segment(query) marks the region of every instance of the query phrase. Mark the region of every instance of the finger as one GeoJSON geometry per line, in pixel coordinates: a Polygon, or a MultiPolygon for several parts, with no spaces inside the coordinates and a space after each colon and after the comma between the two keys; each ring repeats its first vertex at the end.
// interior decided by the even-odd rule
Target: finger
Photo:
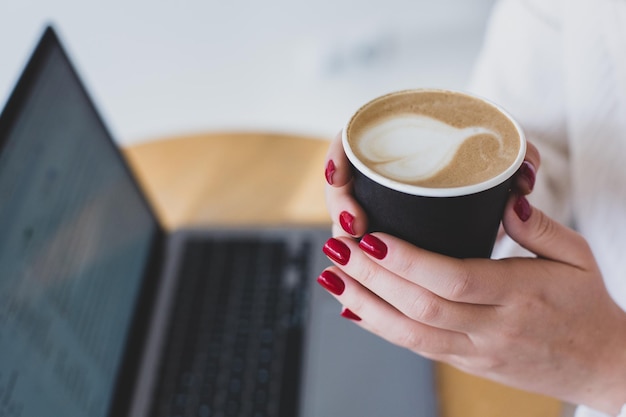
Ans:
{"type": "Polygon", "coordinates": [[[519,244],[539,257],[569,264],[581,268],[588,268],[594,263],[591,252],[585,239],[574,231],[553,220],[540,210],[532,206],[524,196],[514,194],[510,198],[505,209],[503,220],[503,225],[508,235],[519,244]]]}
{"type": "Polygon", "coordinates": [[[325,160],[325,175],[327,183],[331,186],[337,187],[341,187],[347,184],[351,180],[352,176],[351,167],[343,149],[341,137],[341,133],[340,131],[330,143],[325,160]]]}
{"type": "Polygon", "coordinates": [[[341,138],[341,132],[339,132],[330,144],[327,154],[325,175],[328,183],[325,193],[327,208],[334,224],[340,226],[333,229],[335,235],[361,236],[367,229],[367,217],[364,211],[352,196],[352,186],[351,182],[352,176],[350,165],[343,149],[341,138]]]}
{"type": "Polygon", "coordinates": [[[334,224],[338,226],[337,230],[342,230],[341,235],[356,236],[362,236],[367,229],[367,216],[365,212],[353,197],[351,183],[340,187],[335,187],[327,186],[325,192],[327,209],[334,224]]]}
{"type": "Polygon", "coordinates": [[[346,236],[346,232],[342,230],[342,229],[338,224],[334,223],[332,225],[332,231],[331,235],[334,237],[346,236]]]}
{"type": "Polygon", "coordinates": [[[539,169],[540,168],[541,160],[540,154],[536,146],[529,142],[527,142],[527,144],[525,160],[529,162],[533,165],[535,169],[539,169]]]}
{"type": "Polygon", "coordinates": [[[318,280],[322,286],[327,287],[323,282],[330,276],[340,280],[343,284],[343,289],[340,293],[329,291],[342,305],[358,316],[361,320],[354,322],[361,327],[392,343],[423,354],[447,354],[451,353],[460,354],[472,348],[471,342],[467,336],[461,333],[435,328],[412,320],[365,288],[352,278],[336,267],[331,267],[324,271],[318,280]]]}
{"type": "Polygon", "coordinates": [[[393,236],[381,233],[374,233],[363,236],[358,246],[374,261],[387,270],[426,289],[444,299],[456,302],[486,305],[499,305],[504,296],[512,291],[515,284],[501,278],[507,275],[505,263],[487,259],[457,259],[421,249],[393,236]]]}
{"type": "Polygon", "coordinates": [[[466,333],[478,330],[483,323],[490,322],[495,312],[492,306],[486,306],[475,304],[454,302],[440,296],[413,282],[399,276],[391,272],[371,259],[360,250],[355,241],[348,239],[330,239],[324,250],[343,272],[352,277],[370,291],[412,320],[437,328],[466,333]]]}
{"type": "Polygon", "coordinates": [[[540,164],[540,155],[536,147],[530,143],[527,143],[527,150],[524,162],[522,164],[515,175],[514,184],[515,190],[520,194],[526,195],[531,193],[534,187],[536,178],[536,174],[540,164]]]}

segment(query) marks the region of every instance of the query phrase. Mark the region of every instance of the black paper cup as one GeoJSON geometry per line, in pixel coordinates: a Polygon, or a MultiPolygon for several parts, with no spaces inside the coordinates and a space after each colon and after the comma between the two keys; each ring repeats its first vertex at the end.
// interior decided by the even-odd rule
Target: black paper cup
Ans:
{"type": "MultiPolygon", "coordinates": [[[[344,150],[353,168],[353,195],[368,215],[369,232],[379,231],[391,234],[424,249],[459,258],[490,258],[493,249],[506,203],[510,192],[514,175],[523,162],[526,151],[526,140],[521,128],[515,120],[502,108],[484,99],[466,93],[450,92],[467,96],[488,104],[509,119],[515,128],[519,137],[519,150],[516,158],[510,166],[499,174],[483,182],[459,187],[435,188],[412,185],[390,179],[372,170],[361,161],[352,150],[348,138],[349,129],[356,116],[368,111],[377,100],[386,99],[394,93],[373,100],[362,107],[351,117],[343,131],[343,144],[344,150]]],[[[416,90],[420,91],[444,91],[442,90],[416,90]]]]}

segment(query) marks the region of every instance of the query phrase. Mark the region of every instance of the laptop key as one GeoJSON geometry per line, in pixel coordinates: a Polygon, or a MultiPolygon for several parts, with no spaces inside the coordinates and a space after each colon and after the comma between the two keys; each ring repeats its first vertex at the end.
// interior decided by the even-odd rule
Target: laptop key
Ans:
{"type": "Polygon", "coordinates": [[[296,263],[283,241],[233,240],[229,241],[191,241],[188,245],[176,295],[176,308],[172,313],[160,377],[155,392],[154,416],[224,416],[279,417],[295,415],[297,400],[296,379],[299,369],[299,355],[302,320],[301,308],[305,299],[306,259],[298,254],[296,263]],[[192,333],[194,337],[181,337],[192,333]]]}

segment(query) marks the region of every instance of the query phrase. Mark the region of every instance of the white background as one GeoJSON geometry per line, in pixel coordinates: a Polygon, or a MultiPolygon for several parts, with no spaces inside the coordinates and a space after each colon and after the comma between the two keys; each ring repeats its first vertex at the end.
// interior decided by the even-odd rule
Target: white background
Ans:
{"type": "Polygon", "coordinates": [[[341,128],[349,114],[365,101],[392,90],[416,87],[464,88],[480,46],[492,0],[190,0],[184,1],[142,0],[0,0],[0,107],[4,104],[21,70],[46,23],[53,23],[116,139],[124,145],[166,136],[204,131],[259,130],[331,137],[341,128]]]}

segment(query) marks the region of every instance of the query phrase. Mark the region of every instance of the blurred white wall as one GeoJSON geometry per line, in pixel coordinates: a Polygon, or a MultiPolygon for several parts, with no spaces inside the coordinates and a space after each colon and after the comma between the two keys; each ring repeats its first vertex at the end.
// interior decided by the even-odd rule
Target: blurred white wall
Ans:
{"type": "Polygon", "coordinates": [[[365,101],[388,91],[413,87],[464,88],[481,43],[485,22],[494,0],[186,0],[179,1],[147,0],[83,1],[79,0],[5,0],[0,3],[0,107],[4,103],[46,22],[53,22],[118,142],[125,144],[171,135],[208,130],[266,130],[329,137],[338,131],[350,113],[365,101]]]}

